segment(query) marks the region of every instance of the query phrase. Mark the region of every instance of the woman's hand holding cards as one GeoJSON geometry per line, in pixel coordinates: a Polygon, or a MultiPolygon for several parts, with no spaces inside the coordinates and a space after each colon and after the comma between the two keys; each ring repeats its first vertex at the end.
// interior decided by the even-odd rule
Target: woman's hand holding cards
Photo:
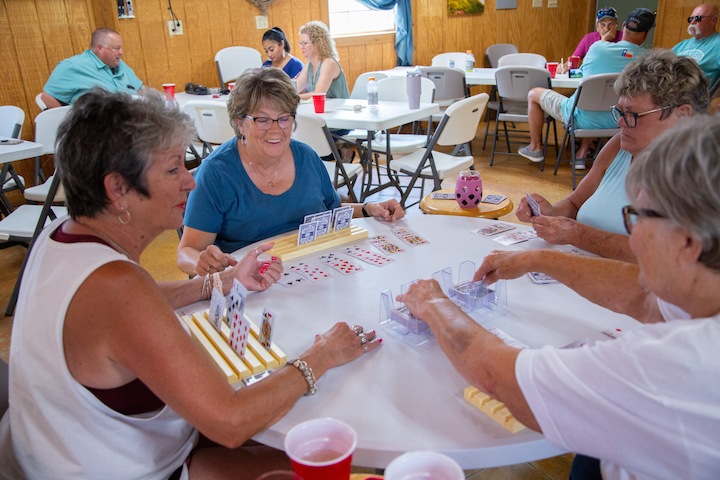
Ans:
{"type": "Polygon", "coordinates": [[[223,286],[228,285],[228,292],[230,284],[232,285],[232,277],[237,278],[249,291],[259,291],[267,289],[279,279],[282,273],[283,269],[282,261],[276,257],[272,257],[264,253],[272,248],[274,244],[273,242],[261,245],[245,254],[232,268],[228,269],[222,274],[223,280],[223,286]],[[225,280],[226,275],[231,277],[227,283],[225,280]]]}
{"type": "Polygon", "coordinates": [[[559,216],[544,216],[534,217],[531,221],[538,237],[544,239],[547,243],[557,245],[562,245],[566,244],[577,245],[581,237],[582,224],[571,218],[559,216]]]}
{"type": "Polygon", "coordinates": [[[547,216],[553,214],[553,206],[545,198],[538,194],[534,193],[532,194],[528,194],[520,200],[519,205],[516,211],[516,214],[519,220],[525,222],[530,222],[532,217],[537,215],[534,214],[528,201],[527,196],[528,196],[537,203],[541,215],[547,216]]]}

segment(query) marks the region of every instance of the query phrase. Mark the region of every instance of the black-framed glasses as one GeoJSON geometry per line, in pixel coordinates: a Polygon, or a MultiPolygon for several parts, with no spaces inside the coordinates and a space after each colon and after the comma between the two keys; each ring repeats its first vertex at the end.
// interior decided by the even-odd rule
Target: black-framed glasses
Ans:
{"type": "Polygon", "coordinates": [[[269,117],[254,117],[250,115],[246,115],[245,118],[251,119],[255,123],[256,127],[262,130],[269,130],[272,126],[276,121],[280,129],[287,129],[293,126],[295,119],[295,115],[288,115],[282,116],[276,119],[273,119],[269,117]]]}
{"type": "Polygon", "coordinates": [[[618,17],[616,9],[612,7],[607,7],[600,9],[597,13],[597,20],[599,20],[604,17],[611,17],[617,20],[618,17]]]}
{"type": "Polygon", "coordinates": [[[688,23],[692,23],[693,21],[700,22],[705,18],[709,17],[711,16],[705,15],[706,16],[700,15],[694,15],[696,16],[691,16],[687,18],[688,23]]]}
{"type": "Polygon", "coordinates": [[[659,219],[667,218],[666,216],[652,209],[636,209],[630,205],[622,206],[622,212],[624,225],[628,234],[631,234],[633,227],[639,218],[661,218],[659,219]]]}
{"type": "Polygon", "coordinates": [[[672,105],[654,109],[644,112],[638,113],[620,110],[617,105],[610,107],[610,110],[613,118],[617,123],[621,117],[629,128],[635,128],[637,124],[637,118],[656,112],[676,107],[672,105]]]}

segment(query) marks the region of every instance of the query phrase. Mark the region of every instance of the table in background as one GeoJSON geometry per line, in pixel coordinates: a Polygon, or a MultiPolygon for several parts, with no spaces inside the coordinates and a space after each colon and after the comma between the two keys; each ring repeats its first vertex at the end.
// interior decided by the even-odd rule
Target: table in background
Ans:
{"type": "MultiPolygon", "coordinates": [[[[496,68],[474,68],[472,72],[466,72],[466,82],[469,86],[478,85],[487,85],[489,86],[496,85],[495,74],[496,68]]],[[[551,79],[551,84],[553,88],[566,88],[577,89],[581,78],[569,78],[568,74],[556,74],[556,77],[551,79]]],[[[406,76],[407,72],[417,67],[396,67],[388,70],[381,71],[391,76],[406,76]]]]}
{"type": "MultiPolygon", "coordinates": [[[[316,396],[302,397],[285,417],[253,438],[274,448],[282,448],[285,435],[297,423],[317,417],[333,417],[349,423],[358,433],[358,444],[352,460],[355,465],[383,469],[393,459],[406,451],[429,450],[447,454],[465,469],[492,467],[532,461],[565,453],[550,445],[541,434],[526,429],[513,435],[463,399],[463,389],[469,384],[456,371],[434,340],[421,346],[414,346],[379,324],[380,293],[389,288],[396,297],[402,285],[419,278],[430,278],[434,272],[450,266],[456,277],[460,262],[471,260],[478,266],[486,254],[495,249],[519,250],[549,247],[540,238],[509,247],[470,232],[496,222],[476,218],[414,214],[394,224],[371,219],[354,219],[353,224],[369,229],[370,235],[385,235],[407,251],[391,256],[395,261],[381,268],[356,260],[365,270],[346,276],[324,266],[333,278],[287,288],[277,284],[266,291],[249,294],[245,312],[258,323],[265,306],[276,315],[273,340],[291,358],[299,355],[311,345],[316,334],[326,331],[338,320],[377,329],[384,345],[355,361],[331,370],[318,381],[316,396]],[[406,246],[390,232],[393,225],[410,228],[429,241],[429,245],[406,246]]],[[[632,330],[639,322],[594,305],[561,284],[536,285],[526,276],[506,282],[507,307],[480,320],[483,325],[496,327],[533,348],[549,345],[560,347],[581,339],[592,343],[598,340],[611,340],[600,331],[615,327],[632,330]]],[[[287,262],[291,264],[303,261],[322,267],[317,257],[326,252],[342,252],[342,247],[287,262]]],[[[208,306],[206,301],[182,309],[180,313],[189,313],[208,306]]],[[[375,250],[366,239],[357,243],[370,250],[375,250]]]]}
{"type": "MultiPolygon", "coordinates": [[[[427,214],[465,216],[490,219],[497,219],[502,216],[509,214],[514,208],[513,202],[507,197],[499,204],[479,203],[477,207],[471,208],[460,208],[455,198],[449,199],[432,199],[432,193],[449,193],[454,195],[454,190],[450,189],[445,189],[430,193],[424,196],[420,203],[420,210],[427,214]]],[[[486,195],[494,193],[485,191],[482,195],[486,195]]]]}
{"type": "MultiPolygon", "coordinates": [[[[371,111],[364,100],[350,99],[327,99],[325,108],[325,112],[319,115],[324,119],[328,127],[332,129],[352,130],[357,129],[367,131],[367,143],[362,160],[364,169],[363,188],[360,199],[361,202],[370,195],[386,188],[394,186],[399,188],[390,175],[389,181],[372,189],[372,142],[376,132],[387,130],[406,124],[427,119],[440,111],[438,104],[421,103],[418,109],[410,109],[407,101],[397,102],[379,101],[377,110],[371,111]]],[[[313,104],[303,103],[298,108],[298,112],[305,114],[315,114],[313,104]]],[[[386,158],[390,159],[391,153],[390,136],[386,134],[386,158]]]]}
{"type": "MultiPolygon", "coordinates": [[[[38,143],[27,141],[22,141],[21,143],[12,145],[0,143],[0,163],[3,167],[0,171],[0,185],[5,182],[6,177],[9,172],[21,191],[24,191],[24,186],[16,172],[10,169],[10,163],[17,161],[36,157],[42,154],[44,150],[43,146],[38,143]]],[[[0,191],[0,210],[5,214],[13,211],[12,206],[3,193],[0,191]]],[[[8,140],[8,137],[0,136],[0,140],[8,140]]]]}

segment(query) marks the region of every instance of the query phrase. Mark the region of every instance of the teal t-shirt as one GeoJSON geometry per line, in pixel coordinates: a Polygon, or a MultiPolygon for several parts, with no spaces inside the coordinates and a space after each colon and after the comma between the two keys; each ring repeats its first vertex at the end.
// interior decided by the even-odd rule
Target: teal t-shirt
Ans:
{"type": "MultiPolygon", "coordinates": [[[[327,93],[326,98],[349,98],[349,92],[345,75],[341,67],[340,70],[340,75],[332,81],[327,93]]],[[[313,72],[312,62],[308,64],[308,79],[307,92],[313,92],[321,71],[323,61],[331,61],[338,62],[333,58],[329,58],[321,61],[317,72],[313,72]]]]}
{"type": "Polygon", "coordinates": [[[720,33],[716,32],[703,39],[697,41],[694,37],[680,42],[671,50],[678,55],[687,56],[695,60],[708,78],[711,84],[720,77],[720,33]]]}
{"type": "Polygon", "coordinates": [[[143,86],[142,81],[137,77],[132,69],[121,59],[114,72],[98,58],[92,50],[87,50],[82,53],[61,61],[53,71],[43,89],[47,93],[64,104],[71,104],[93,87],[100,87],[112,93],[121,92],[136,94],[143,86]]]}
{"type": "MultiPolygon", "coordinates": [[[[583,77],[609,73],[619,73],[634,59],[644,52],[643,47],[625,40],[614,43],[605,41],[598,41],[591,45],[581,67],[583,77]]],[[[610,112],[599,112],[576,110],[575,115],[575,128],[600,129],[616,128],[617,126],[610,112]]],[[[577,93],[562,102],[562,113],[564,119],[569,119],[577,93]]]]}
{"type": "Polygon", "coordinates": [[[628,151],[620,150],[606,172],[596,190],[583,204],[578,211],[576,220],[581,223],[602,230],[627,235],[621,211],[624,206],[630,204],[625,187],[627,174],[631,164],[632,156],[628,151]]]}

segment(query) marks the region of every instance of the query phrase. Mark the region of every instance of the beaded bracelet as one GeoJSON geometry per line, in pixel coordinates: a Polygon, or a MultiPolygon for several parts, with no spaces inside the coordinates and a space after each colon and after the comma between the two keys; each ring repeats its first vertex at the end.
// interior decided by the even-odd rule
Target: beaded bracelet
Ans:
{"type": "Polygon", "coordinates": [[[206,274],[203,280],[203,283],[201,289],[201,295],[200,300],[206,300],[210,298],[211,292],[211,285],[210,274],[206,274]]]}
{"type": "Polygon", "coordinates": [[[317,390],[315,386],[316,382],[314,374],[312,370],[305,361],[296,358],[287,362],[287,365],[291,365],[297,368],[302,374],[306,381],[308,385],[308,391],[303,395],[310,396],[315,394],[317,390]]]}

